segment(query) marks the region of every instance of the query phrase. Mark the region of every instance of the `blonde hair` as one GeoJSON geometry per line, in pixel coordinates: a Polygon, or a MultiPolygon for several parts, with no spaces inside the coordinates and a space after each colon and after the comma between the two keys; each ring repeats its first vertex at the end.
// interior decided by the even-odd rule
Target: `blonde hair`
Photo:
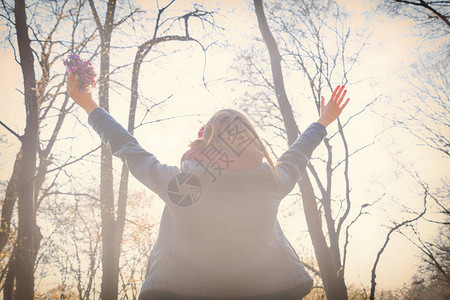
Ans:
{"type": "Polygon", "coordinates": [[[249,144],[239,155],[242,157],[264,157],[270,165],[275,174],[279,176],[275,165],[258,135],[255,130],[253,125],[247,116],[243,113],[237,110],[231,109],[221,109],[214,114],[204,126],[203,136],[193,141],[189,142],[189,148],[200,151],[213,143],[218,147],[222,149],[229,147],[219,135],[229,126],[234,122],[233,128],[237,128],[238,132],[243,132],[248,136],[254,136],[254,141],[249,144]]]}

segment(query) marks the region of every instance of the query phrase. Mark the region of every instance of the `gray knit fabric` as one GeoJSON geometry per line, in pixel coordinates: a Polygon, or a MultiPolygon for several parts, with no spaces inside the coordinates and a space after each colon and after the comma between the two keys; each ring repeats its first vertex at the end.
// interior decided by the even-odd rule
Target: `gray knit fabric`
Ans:
{"type": "Polygon", "coordinates": [[[227,169],[225,164],[216,163],[217,168],[209,167],[200,161],[192,160],[183,161],[181,168],[160,163],[154,155],[141,148],[136,140],[102,108],[96,108],[89,116],[89,123],[111,149],[113,155],[121,158],[128,166],[131,173],[140,181],[157,194],[165,203],[160,225],[158,239],[151,253],[141,294],[149,289],[158,289],[191,296],[232,298],[268,294],[296,287],[307,289],[312,288],[312,279],[306,271],[295,251],[284,235],[277,219],[278,208],[281,200],[290,193],[304,172],[313,151],[327,134],[325,127],[317,122],[312,123],[298,139],[279,159],[277,164],[278,178],[266,161],[254,169],[235,171],[227,169]]]}

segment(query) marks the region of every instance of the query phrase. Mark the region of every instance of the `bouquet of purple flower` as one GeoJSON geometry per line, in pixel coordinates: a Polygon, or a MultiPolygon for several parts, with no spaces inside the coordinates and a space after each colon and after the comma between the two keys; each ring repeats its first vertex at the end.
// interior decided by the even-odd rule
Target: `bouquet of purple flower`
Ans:
{"type": "Polygon", "coordinates": [[[62,61],[66,67],[68,72],[74,74],[78,82],[79,90],[83,92],[90,89],[91,86],[95,88],[96,82],[95,78],[96,74],[93,68],[90,60],[85,60],[81,59],[79,55],[75,54],[70,54],[67,60],[62,61]]]}

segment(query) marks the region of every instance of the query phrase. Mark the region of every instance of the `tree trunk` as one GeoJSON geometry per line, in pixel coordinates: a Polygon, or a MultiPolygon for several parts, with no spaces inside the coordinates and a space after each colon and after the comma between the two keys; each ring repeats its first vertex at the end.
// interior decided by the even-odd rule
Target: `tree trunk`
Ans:
{"type": "Polygon", "coordinates": [[[0,237],[0,252],[3,250],[9,239],[10,231],[11,219],[15,203],[18,196],[18,181],[20,172],[20,168],[22,156],[22,147],[16,156],[16,159],[13,167],[13,171],[10,179],[8,183],[2,208],[1,222],[0,237]]]}
{"type": "MultiPolygon", "coordinates": [[[[118,255],[115,250],[114,244],[115,228],[115,216],[112,165],[112,155],[110,150],[106,145],[102,143],[101,150],[101,168],[100,191],[102,235],[102,281],[100,298],[104,300],[116,300],[118,296],[118,274],[119,272],[118,263],[114,263],[118,260],[118,255]]],[[[100,76],[99,77],[99,106],[109,112],[109,83],[110,51],[111,33],[112,35],[115,8],[116,4],[116,0],[109,0],[107,4],[107,8],[104,26],[101,23],[93,0],[88,0],[98,29],[100,33],[101,41],[100,76]]]]}
{"type": "Polygon", "coordinates": [[[25,5],[24,0],[16,0],[14,12],[15,14],[15,24],[17,36],[21,67],[24,83],[24,90],[26,113],[26,125],[25,132],[21,139],[22,143],[22,162],[20,168],[18,198],[18,211],[19,219],[16,264],[16,277],[17,299],[33,299],[34,295],[34,262],[36,255],[35,247],[39,240],[39,236],[36,235],[35,190],[36,157],[38,144],[38,116],[39,110],[38,99],[34,69],[34,59],[30,44],[26,19],[25,5]]]}
{"type": "Polygon", "coordinates": [[[277,45],[268,25],[263,9],[262,0],[255,0],[254,2],[255,10],[257,17],[259,28],[268,49],[271,63],[272,73],[276,95],[279,105],[287,135],[288,141],[288,146],[294,143],[298,137],[299,131],[293,115],[291,106],[285,91],[284,82],[281,65],[281,56],[278,50],[277,45]]]}
{"type": "MultiPolygon", "coordinates": [[[[299,182],[304,208],[305,216],[319,266],[320,272],[327,298],[336,300],[347,299],[347,291],[343,277],[336,268],[330,250],[327,245],[325,236],[322,230],[321,220],[317,205],[313,188],[311,182],[306,172],[299,182]]],[[[293,115],[291,107],[285,91],[281,63],[281,57],[277,45],[268,25],[263,9],[262,0],[254,0],[255,10],[257,17],[260,30],[269,52],[271,62],[272,72],[277,99],[285,126],[288,138],[288,144],[289,146],[296,141],[299,131],[293,115]]]]}
{"type": "MultiPolygon", "coordinates": [[[[118,287],[118,267],[113,263],[114,259],[114,254],[112,246],[114,241],[114,230],[115,216],[113,183],[112,164],[112,155],[110,149],[104,144],[101,145],[101,169],[100,192],[102,227],[102,244],[103,248],[102,263],[102,268],[103,272],[102,279],[101,299],[109,300],[110,299],[117,299],[118,287]]],[[[109,82],[109,59],[110,35],[107,41],[102,41],[102,50],[100,75],[103,79],[100,84],[99,91],[99,103],[102,108],[109,112],[108,94],[109,82]]]]}
{"type": "Polygon", "coordinates": [[[13,300],[14,298],[14,284],[16,265],[15,260],[16,262],[16,247],[13,247],[13,250],[9,259],[7,272],[3,288],[3,299],[6,300],[13,300]]]}

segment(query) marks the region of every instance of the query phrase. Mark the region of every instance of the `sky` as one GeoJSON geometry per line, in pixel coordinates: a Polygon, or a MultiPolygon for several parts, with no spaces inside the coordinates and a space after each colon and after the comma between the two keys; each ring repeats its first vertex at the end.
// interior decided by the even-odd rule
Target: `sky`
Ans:
{"type": "MultiPolygon", "coordinates": [[[[422,178],[431,184],[437,184],[448,175],[449,162],[434,150],[416,146],[417,142],[403,131],[396,128],[374,138],[387,125],[377,114],[369,112],[362,117],[356,118],[348,129],[349,148],[354,150],[375,138],[377,143],[355,156],[350,166],[353,208],[348,220],[353,219],[363,203],[372,202],[385,192],[386,196],[368,215],[363,217],[352,229],[346,278],[348,284],[369,286],[371,269],[376,253],[382,245],[389,226],[408,216],[402,213],[405,204],[420,212],[422,197],[413,179],[400,166],[405,165],[421,174],[422,178]]],[[[199,47],[176,44],[172,47],[190,47],[185,53],[177,54],[148,63],[141,68],[140,90],[143,95],[159,101],[173,95],[162,107],[152,111],[151,119],[188,115],[192,116],[172,119],[168,121],[141,126],[136,131],[136,136],[143,147],[156,155],[161,162],[178,166],[180,157],[187,149],[187,143],[196,138],[198,129],[217,109],[236,106],[246,91],[238,82],[221,80],[234,73],[231,68],[237,50],[220,47],[208,49],[205,73],[209,89],[204,88],[202,78],[204,55],[199,47]]],[[[372,32],[368,45],[361,55],[352,75],[356,82],[347,84],[350,101],[341,118],[345,120],[358,111],[378,95],[384,95],[374,108],[378,114],[389,114],[392,103],[387,100],[401,96],[401,90],[407,86],[401,75],[406,73],[410,65],[417,60],[420,38],[411,34],[412,20],[394,19],[381,13],[368,18],[365,13],[374,9],[373,3],[366,1],[343,1],[339,4],[349,11],[353,28],[366,29],[372,32]]],[[[402,236],[394,234],[379,264],[377,282],[383,288],[397,288],[408,282],[416,270],[419,252],[402,236]]],[[[12,50],[8,48],[0,52],[0,62],[6,72],[0,72],[1,101],[0,119],[17,132],[23,133],[25,115],[22,96],[18,91],[22,84],[20,69],[15,62],[12,50]]],[[[221,8],[220,13],[214,18],[226,29],[218,34],[218,38],[228,37],[243,48],[255,42],[248,37],[259,34],[253,10],[247,2],[234,0],[221,2],[205,1],[205,9],[221,8]]],[[[294,196],[283,200],[278,217],[287,237],[302,257],[310,258],[313,254],[300,201],[294,196]]],[[[57,144],[58,149],[67,149],[74,155],[95,147],[99,141],[87,124],[87,116],[79,109],[79,122],[72,116],[64,126],[63,136],[77,138],[57,144]]],[[[299,79],[294,75],[286,79],[286,88],[302,132],[318,116],[310,113],[304,107],[297,91],[307,91],[307,86],[298,86],[299,79]]],[[[7,142],[0,145],[0,180],[7,180],[10,176],[15,154],[19,147],[19,142],[10,134],[0,127],[0,136],[7,142]]],[[[112,91],[111,96],[111,114],[125,126],[127,116],[123,112],[127,107],[129,96],[112,91]]],[[[142,9],[153,12],[156,4],[152,1],[139,1],[142,9]]],[[[436,235],[436,227],[422,225],[425,236],[430,237],[436,235]]],[[[322,144],[314,153],[315,157],[324,157],[325,149],[322,144]]],[[[279,155],[288,147],[280,143],[275,149],[279,155]]],[[[138,182],[132,180],[132,187],[137,190],[144,189],[138,182]]],[[[326,129],[330,133],[337,131],[336,123],[326,129]]],[[[162,200],[154,213],[161,214],[163,205],[162,200]]],[[[270,138],[270,133],[259,131],[263,137],[270,138]]],[[[163,52],[171,47],[156,49],[163,52]]],[[[191,2],[183,2],[186,7],[191,2]]]]}

